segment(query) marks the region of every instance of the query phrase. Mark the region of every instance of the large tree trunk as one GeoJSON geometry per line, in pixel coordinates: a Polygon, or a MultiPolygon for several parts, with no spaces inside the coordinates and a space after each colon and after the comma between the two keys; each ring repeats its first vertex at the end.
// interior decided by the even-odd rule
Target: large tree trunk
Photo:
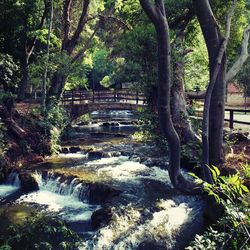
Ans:
{"type": "Polygon", "coordinates": [[[156,0],[156,4],[154,5],[147,0],[140,0],[142,7],[153,23],[155,27],[157,35],[158,53],[158,112],[160,127],[164,136],[167,140],[169,145],[169,154],[170,158],[168,172],[169,170],[169,176],[173,186],[184,192],[194,192],[194,186],[190,183],[181,175],[180,170],[180,140],[178,135],[173,125],[170,107],[171,76],[171,66],[170,43],[169,27],[168,24],[165,11],[164,2],[161,0],[156,0]]]}
{"type": "MultiPolygon", "coordinates": [[[[224,56],[222,61],[220,67],[212,92],[211,103],[209,114],[209,134],[208,138],[209,142],[209,163],[217,165],[222,161],[223,157],[222,153],[223,149],[223,134],[224,116],[225,88],[226,84],[225,79],[225,67],[226,61],[224,56]]],[[[210,82],[214,75],[217,63],[217,58],[221,45],[225,38],[221,35],[219,27],[214,17],[208,0],[193,0],[196,11],[197,17],[201,27],[203,35],[204,36],[208,51],[209,59],[210,82]]]]}
{"type": "Polygon", "coordinates": [[[225,106],[225,97],[226,83],[225,79],[226,67],[226,58],[224,55],[222,62],[218,75],[212,94],[210,107],[209,122],[209,163],[212,165],[218,165],[224,161],[223,148],[223,134],[225,106]]]}
{"type": "Polygon", "coordinates": [[[51,86],[48,92],[48,97],[47,101],[51,102],[51,98],[55,98],[56,100],[60,100],[60,99],[62,95],[65,83],[67,79],[67,76],[64,74],[57,72],[55,72],[52,78],[51,86]]]}
{"type": "Polygon", "coordinates": [[[22,75],[21,81],[18,91],[18,100],[20,101],[24,99],[25,97],[26,90],[28,85],[28,78],[29,74],[28,69],[29,65],[28,64],[28,59],[26,55],[25,54],[25,59],[23,61],[21,65],[21,69],[22,75]]]}

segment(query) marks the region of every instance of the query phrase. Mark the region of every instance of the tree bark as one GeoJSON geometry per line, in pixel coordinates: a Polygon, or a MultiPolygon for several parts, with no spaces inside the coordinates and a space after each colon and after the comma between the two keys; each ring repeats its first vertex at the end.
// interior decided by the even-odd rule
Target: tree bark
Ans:
{"type": "Polygon", "coordinates": [[[54,6],[53,0],[51,0],[50,5],[51,3],[50,15],[49,19],[49,23],[47,39],[46,56],[45,68],[43,77],[42,92],[42,103],[41,103],[44,114],[46,110],[46,101],[47,83],[47,77],[48,67],[50,51],[50,41],[52,28],[53,20],[53,13],[54,15],[53,4],[54,6]]]}
{"type": "Polygon", "coordinates": [[[158,53],[158,112],[160,127],[164,136],[167,140],[169,145],[169,156],[170,154],[169,168],[168,168],[170,179],[174,187],[184,192],[194,192],[194,186],[190,183],[181,175],[180,170],[180,140],[178,135],[173,125],[170,107],[171,76],[171,66],[170,43],[169,28],[166,16],[164,4],[163,0],[156,0],[155,5],[151,4],[148,0],[139,0],[144,10],[153,23],[155,27],[157,35],[158,53]]]}
{"type": "MultiPolygon", "coordinates": [[[[37,37],[33,37],[30,41],[27,37],[26,39],[23,50],[23,59],[22,57],[23,62],[21,66],[22,68],[22,77],[20,85],[18,91],[18,101],[22,101],[25,97],[26,90],[28,85],[29,67],[29,61],[32,54],[34,50],[37,39],[37,37]]],[[[47,11],[47,0],[44,0],[44,11],[37,29],[41,29],[42,28],[46,17],[47,11]]],[[[27,30],[26,33],[28,32],[27,30]]]]}
{"type": "Polygon", "coordinates": [[[211,174],[207,166],[208,164],[217,165],[224,161],[223,150],[223,137],[225,96],[226,84],[225,76],[226,70],[226,51],[227,45],[230,35],[231,21],[236,4],[236,0],[234,0],[229,12],[227,19],[226,32],[225,38],[221,35],[219,27],[216,22],[208,0],[193,0],[196,10],[198,20],[202,29],[203,34],[207,46],[209,57],[210,81],[206,93],[203,116],[202,136],[203,154],[202,164],[205,177],[209,180],[210,184],[212,181],[211,174]]]}
{"type": "Polygon", "coordinates": [[[50,101],[56,101],[60,100],[60,99],[62,95],[64,86],[67,79],[67,77],[66,75],[59,72],[55,72],[52,78],[51,85],[51,87],[49,89],[47,99],[48,103],[47,103],[48,105],[50,101]],[[55,100],[52,99],[54,98],[55,100]]]}
{"type": "Polygon", "coordinates": [[[22,75],[21,82],[18,89],[18,101],[24,100],[26,91],[28,85],[28,81],[29,71],[28,73],[29,62],[26,54],[24,55],[25,59],[24,57],[22,64],[21,62],[21,73],[22,75]]]}
{"type": "MultiPolygon", "coordinates": [[[[212,91],[211,96],[211,105],[208,112],[209,121],[207,125],[209,126],[208,138],[209,144],[209,163],[212,164],[217,165],[222,162],[223,158],[223,136],[224,114],[224,105],[226,81],[225,80],[225,68],[226,60],[225,56],[224,56],[212,91]]],[[[197,17],[200,24],[205,41],[207,46],[209,58],[209,67],[210,83],[213,76],[216,65],[216,59],[221,45],[224,39],[220,32],[219,27],[215,19],[208,0],[193,0],[194,5],[196,10],[197,17]]]]}
{"type": "MultiPolygon", "coordinates": [[[[88,20],[88,11],[90,0],[83,0],[82,10],[81,15],[79,19],[77,27],[74,32],[71,38],[70,35],[70,31],[71,27],[70,20],[72,12],[72,0],[65,0],[63,6],[63,13],[62,17],[63,21],[63,36],[62,43],[61,52],[66,52],[67,54],[68,55],[72,57],[73,52],[76,47],[78,44],[79,39],[80,35],[83,30],[84,27],[88,20]]],[[[47,103],[49,103],[51,99],[56,99],[58,102],[63,92],[64,86],[67,79],[68,75],[61,73],[60,74],[59,71],[55,72],[52,78],[51,85],[48,92],[47,103]]],[[[74,62],[74,58],[73,57],[72,62],[74,62]]]]}
{"type": "Polygon", "coordinates": [[[183,48],[184,32],[186,25],[182,29],[177,31],[177,33],[174,45],[175,49],[178,54],[173,65],[173,83],[171,89],[171,109],[174,126],[180,138],[181,142],[186,143],[190,141],[198,141],[199,139],[193,130],[188,116],[187,109],[186,110],[187,105],[185,97],[184,76],[184,70],[183,59],[184,53],[183,48]]]}

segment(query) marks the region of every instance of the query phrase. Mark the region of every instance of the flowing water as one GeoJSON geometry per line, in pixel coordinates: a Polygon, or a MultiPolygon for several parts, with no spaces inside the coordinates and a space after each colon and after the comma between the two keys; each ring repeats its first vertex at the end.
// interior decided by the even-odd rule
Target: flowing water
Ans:
{"type": "Polygon", "coordinates": [[[13,173],[10,174],[5,182],[1,185],[0,186],[0,200],[14,193],[18,190],[20,189],[21,185],[19,177],[20,176],[16,175],[18,174],[13,172],[13,173]]]}
{"type": "MultiPolygon", "coordinates": [[[[193,236],[203,228],[203,217],[204,203],[200,196],[187,196],[180,193],[173,188],[169,179],[166,167],[167,163],[167,157],[150,159],[158,150],[153,146],[132,142],[130,134],[139,129],[134,124],[136,119],[130,111],[111,111],[102,113],[92,112],[92,124],[86,125],[75,125],[75,131],[72,135],[72,139],[64,143],[68,150],[73,145],[79,147],[78,152],[72,153],[60,154],[56,157],[50,157],[40,170],[32,173],[40,186],[38,191],[22,195],[11,204],[23,205],[41,210],[45,209],[48,214],[57,215],[82,236],[83,240],[79,249],[93,250],[112,249],[118,250],[129,249],[183,249],[193,236]],[[91,217],[94,211],[102,209],[109,211],[108,219],[100,222],[102,226],[97,229],[91,225],[91,217]]],[[[16,173],[12,173],[6,183],[0,186],[0,197],[6,197],[20,188],[20,182],[16,173]]]]}

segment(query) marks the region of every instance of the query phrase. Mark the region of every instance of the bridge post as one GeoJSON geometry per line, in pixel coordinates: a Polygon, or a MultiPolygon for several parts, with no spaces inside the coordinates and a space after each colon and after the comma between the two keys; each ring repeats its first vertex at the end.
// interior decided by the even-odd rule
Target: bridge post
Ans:
{"type": "Polygon", "coordinates": [[[117,94],[115,90],[114,92],[114,102],[118,101],[117,100],[117,98],[116,94],[117,94]]]}
{"type": "Polygon", "coordinates": [[[137,105],[139,101],[138,92],[139,91],[136,91],[136,103],[137,105]]]}
{"type": "Polygon", "coordinates": [[[71,90],[71,105],[75,104],[74,103],[74,92],[75,91],[71,90]]]}
{"type": "Polygon", "coordinates": [[[230,129],[233,129],[233,115],[234,117],[233,112],[235,111],[231,110],[230,111],[230,118],[229,125],[230,129]]]}
{"type": "Polygon", "coordinates": [[[93,104],[95,101],[95,91],[93,89],[92,94],[93,94],[92,99],[93,104]]]}

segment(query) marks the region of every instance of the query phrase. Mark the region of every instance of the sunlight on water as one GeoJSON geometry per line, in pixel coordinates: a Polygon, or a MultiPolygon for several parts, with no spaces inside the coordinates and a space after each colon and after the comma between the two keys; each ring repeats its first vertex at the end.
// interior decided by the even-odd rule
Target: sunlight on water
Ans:
{"type": "Polygon", "coordinates": [[[0,185],[0,198],[6,197],[7,196],[15,192],[20,188],[12,185],[0,185]]]}
{"type": "Polygon", "coordinates": [[[192,209],[187,206],[189,205],[185,203],[177,204],[171,200],[161,200],[159,204],[161,210],[153,213],[148,218],[144,216],[136,209],[130,205],[122,208],[123,215],[121,211],[113,215],[112,222],[107,226],[99,230],[94,238],[86,242],[84,242],[80,249],[84,250],[91,249],[99,250],[104,249],[112,249],[116,250],[125,249],[136,249],[140,243],[144,241],[145,239],[155,241],[160,243],[168,248],[171,248],[175,242],[174,238],[184,224],[192,219],[192,209]]]}
{"type": "Polygon", "coordinates": [[[91,205],[87,204],[88,195],[88,191],[87,187],[81,183],[75,178],[69,183],[66,181],[60,181],[62,177],[57,177],[57,178],[52,175],[48,175],[45,181],[42,177],[40,173],[36,173],[35,177],[39,185],[40,190],[26,195],[21,196],[17,201],[17,203],[28,203],[45,206],[47,211],[51,212],[55,212],[64,219],[68,221],[85,221],[90,220],[92,213],[101,206],[91,205]]]}
{"type": "Polygon", "coordinates": [[[19,177],[17,173],[11,173],[8,177],[6,181],[1,185],[0,186],[0,198],[4,198],[20,189],[21,185],[19,177]]]}
{"type": "Polygon", "coordinates": [[[25,195],[21,197],[17,200],[17,203],[32,203],[46,206],[46,210],[50,212],[55,212],[64,219],[68,221],[76,221],[81,220],[83,221],[90,220],[91,216],[93,212],[97,207],[95,206],[91,206],[76,199],[75,197],[57,194],[49,191],[43,190],[39,190],[41,191],[31,193],[27,195],[25,195]]]}

